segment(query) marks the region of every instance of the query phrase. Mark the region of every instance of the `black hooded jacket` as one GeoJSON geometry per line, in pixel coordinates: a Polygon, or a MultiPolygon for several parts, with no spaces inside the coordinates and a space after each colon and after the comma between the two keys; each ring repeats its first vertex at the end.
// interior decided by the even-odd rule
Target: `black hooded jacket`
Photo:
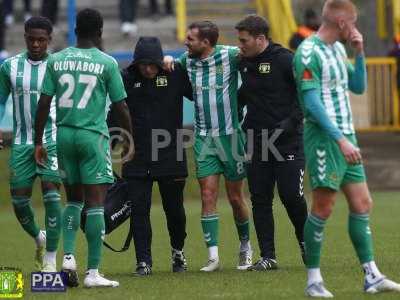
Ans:
{"type": "Polygon", "coordinates": [[[270,39],[270,44],[264,51],[254,58],[243,58],[239,67],[243,83],[239,91],[239,102],[242,106],[246,105],[247,111],[243,126],[244,130],[252,129],[258,132],[264,129],[268,129],[270,134],[276,129],[279,128],[284,130],[275,143],[278,149],[285,149],[290,150],[301,147],[302,149],[303,115],[298,102],[295,80],[294,80],[292,64],[293,56],[292,52],[278,44],[274,43],[270,39]]]}
{"type": "MultiPolygon", "coordinates": [[[[182,129],[183,115],[183,97],[192,98],[192,89],[186,72],[177,65],[172,73],[164,71],[160,68],[158,75],[153,79],[145,79],[138,70],[138,62],[161,64],[163,56],[158,39],[148,40],[141,38],[138,42],[135,51],[135,59],[133,63],[121,72],[127,96],[126,102],[129,109],[132,121],[133,136],[135,144],[135,155],[133,160],[125,164],[122,170],[122,176],[126,178],[133,177],[148,177],[152,178],[163,177],[187,177],[186,155],[183,151],[183,160],[177,161],[177,129],[182,129]],[[171,142],[165,147],[160,148],[157,153],[158,159],[152,158],[152,129],[160,129],[168,131],[171,136],[171,142]],[[154,51],[155,47],[159,51],[154,51]]],[[[113,125],[115,116],[110,112],[109,117],[109,126],[113,125]]],[[[162,141],[161,136],[157,140],[162,141]]]]}

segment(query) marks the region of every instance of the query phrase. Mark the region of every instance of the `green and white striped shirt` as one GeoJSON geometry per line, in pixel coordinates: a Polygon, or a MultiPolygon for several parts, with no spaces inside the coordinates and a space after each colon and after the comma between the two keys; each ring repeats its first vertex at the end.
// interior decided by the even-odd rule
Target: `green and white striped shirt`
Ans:
{"type": "MultiPolygon", "coordinates": [[[[304,107],[304,102],[301,96],[301,91],[312,89],[317,89],[320,93],[322,101],[331,122],[340,129],[342,133],[347,135],[355,133],[352,116],[349,93],[349,72],[353,67],[349,61],[344,46],[340,42],[330,45],[325,44],[318,36],[314,35],[304,41],[296,52],[294,60],[294,66],[295,76],[298,88],[301,105],[304,107]]],[[[311,116],[305,110],[305,117],[306,121],[314,122],[311,116]]]]}
{"type": "Polygon", "coordinates": [[[210,56],[204,59],[199,59],[189,58],[187,52],[180,57],[179,61],[183,67],[187,70],[189,78],[192,84],[195,104],[195,129],[198,134],[203,135],[220,136],[233,134],[235,129],[239,128],[237,105],[238,74],[239,49],[235,47],[224,46],[218,45],[210,56]]]}
{"type": "MultiPolygon", "coordinates": [[[[34,123],[43,80],[46,70],[47,58],[41,61],[31,61],[27,56],[26,52],[17,55],[6,60],[0,68],[0,98],[7,98],[11,93],[13,102],[13,144],[18,145],[33,145],[34,135],[34,123]]],[[[48,144],[56,142],[56,128],[55,121],[56,113],[55,104],[53,100],[51,107],[49,118],[46,124],[45,130],[43,138],[43,142],[48,144]]]]}

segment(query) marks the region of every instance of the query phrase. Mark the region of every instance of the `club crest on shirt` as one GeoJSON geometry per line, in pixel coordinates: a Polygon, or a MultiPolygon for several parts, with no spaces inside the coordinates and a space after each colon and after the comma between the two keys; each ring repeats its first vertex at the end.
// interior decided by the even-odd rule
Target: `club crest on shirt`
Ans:
{"type": "Polygon", "coordinates": [[[271,67],[270,63],[260,63],[259,66],[259,72],[262,74],[266,74],[271,72],[271,67]]]}
{"type": "Polygon", "coordinates": [[[222,65],[218,65],[217,67],[216,65],[216,73],[219,74],[223,74],[223,66],[222,65]]]}
{"type": "Polygon", "coordinates": [[[156,81],[156,86],[159,87],[164,87],[168,85],[167,77],[165,76],[157,76],[156,81]]]}

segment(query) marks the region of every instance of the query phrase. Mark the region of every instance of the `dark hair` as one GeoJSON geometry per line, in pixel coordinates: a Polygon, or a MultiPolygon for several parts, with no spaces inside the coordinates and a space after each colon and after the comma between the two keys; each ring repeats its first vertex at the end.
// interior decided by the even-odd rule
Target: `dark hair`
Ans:
{"type": "Polygon", "coordinates": [[[53,31],[52,24],[50,20],[44,17],[40,16],[36,17],[32,17],[30,18],[25,22],[24,27],[25,32],[29,31],[31,29],[41,29],[46,30],[49,35],[51,35],[52,31],[53,31]]]}
{"type": "Polygon", "coordinates": [[[219,30],[217,26],[217,25],[210,21],[198,21],[191,23],[188,28],[191,29],[198,29],[200,39],[205,39],[209,40],[211,46],[214,47],[217,43],[219,36],[219,30]]]}
{"type": "Polygon", "coordinates": [[[103,27],[103,18],[100,12],[96,10],[88,8],[85,8],[78,13],[76,19],[76,35],[81,38],[91,38],[100,35],[103,27]]]}
{"type": "Polygon", "coordinates": [[[235,26],[235,29],[239,31],[246,31],[251,35],[254,37],[261,35],[264,35],[267,39],[269,36],[269,25],[267,21],[267,20],[260,16],[253,14],[247,16],[242,20],[235,26]]]}

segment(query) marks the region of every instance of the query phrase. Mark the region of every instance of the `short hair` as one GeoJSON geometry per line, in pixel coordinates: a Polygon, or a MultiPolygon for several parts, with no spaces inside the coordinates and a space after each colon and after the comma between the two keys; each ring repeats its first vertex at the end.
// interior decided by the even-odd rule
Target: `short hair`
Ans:
{"type": "Polygon", "coordinates": [[[201,40],[202,39],[208,39],[210,43],[211,46],[213,47],[217,44],[219,36],[219,30],[217,26],[217,25],[210,21],[198,21],[191,23],[188,28],[191,29],[198,29],[198,34],[201,40]]]}
{"type": "Polygon", "coordinates": [[[102,30],[103,26],[103,18],[100,12],[94,9],[86,8],[78,12],[76,19],[76,33],[78,37],[85,38],[91,38],[100,34],[102,30]]]}
{"type": "Polygon", "coordinates": [[[345,12],[357,14],[357,9],[355,5],[349,0],[327,0],[324,5],[322,13],[322,16],[325,21],[331,21],[330,19],[332,15],[329,14],[338,14],[342,12],[345,12]]]}
{"type": "Polygon", "coordinates": [[[235,26],[235,29],[239,31],[246,31],[251,35],[254,37],[261,35],[264,35],[267,39],[269,36],[269,30],[270,30],[268,22],[266,19],[260,16],[253,14],[251,14],[247,16],[242,20],[235,26]]]}
{"type": "Polygon", "coordinates": [[[25,33],[31,29],[40,29],[45,30],[50,36],[53,30],[53,29],[51,21],[47,18],[41,16],[37,16],[29,18],[25,23],[24,26],[25,33]]]}

